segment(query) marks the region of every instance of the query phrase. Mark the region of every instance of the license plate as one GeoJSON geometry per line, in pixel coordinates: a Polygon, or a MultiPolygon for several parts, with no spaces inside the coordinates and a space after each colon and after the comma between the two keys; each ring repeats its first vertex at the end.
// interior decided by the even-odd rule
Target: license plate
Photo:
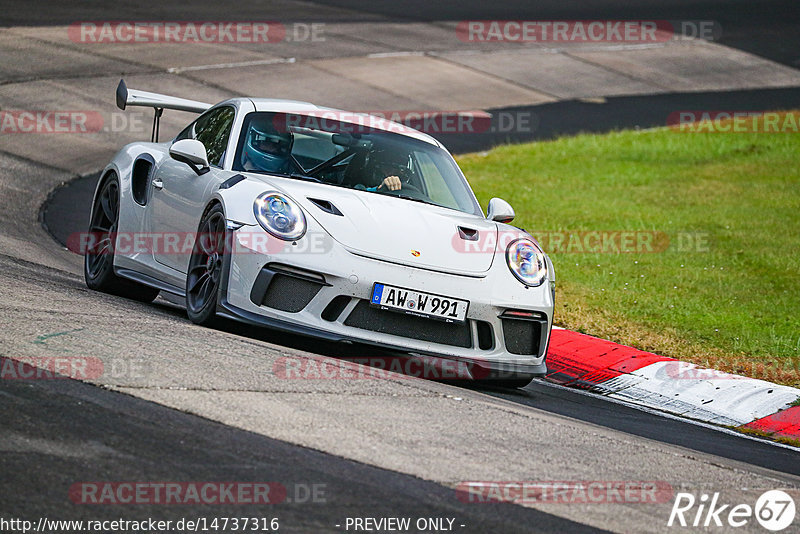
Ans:
{"type": "Polygon", "coordinates": [[[379,283],[374,283],[371,304],[382,309],[401,312],[422,317],[453,322],[465,322],[469,302],[467,301],[379,283]]]}

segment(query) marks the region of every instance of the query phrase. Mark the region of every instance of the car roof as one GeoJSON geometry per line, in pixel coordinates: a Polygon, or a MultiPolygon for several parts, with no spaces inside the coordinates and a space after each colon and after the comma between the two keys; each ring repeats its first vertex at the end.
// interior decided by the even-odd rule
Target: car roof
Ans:
{"type": "Polygon", "coordinates": [[[340,120],[344,122],[354,122],[361,125],[368,121],[369,128],[403,135],[427,142],[436,146],[443,147],[437,140],[429,135],[397,122],[362,112],[355,112],[320,106],[309,102],[283,99],[261,98],[250,98],[248,99],[231,99],[235,100],[250,100],[258,112],[274,112],[295,113],[299,115],[306,115],[331,120],[340,120]]]}

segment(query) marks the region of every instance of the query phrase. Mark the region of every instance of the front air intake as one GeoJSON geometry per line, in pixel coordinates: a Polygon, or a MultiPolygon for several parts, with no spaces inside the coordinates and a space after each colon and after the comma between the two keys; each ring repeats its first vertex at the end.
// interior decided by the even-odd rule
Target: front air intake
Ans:
{"type": "Polygon", "coordinates": [[[539,356],[543,354],[545,350],[544,342],[546,338],[547,318],[542,312],[507,312],[500,316],[502,324],[504,341],[506,346],[506,350],[512,354],[539,356]]]}
{"type": "Polygon", "coordinates": [[[272,279],[263,298],[262,305],[271,308],[283,311],[295,313],[304,309],[317,294],[322,287],[320,284],[306,280],[282,274],[275,274],[272,279]]]}
{"type": "Polygon", "coordinates": [[[468,348],[472,346],[471,331],[468,323],[451,323],[394,312],[379,309],[371,306],[367,300],[360,300],[344,322],[345,325],[381,333],[410,338],[418,340],[441,344],[468,348]]]}
{"type": "Polygon", "coordinates": [[[250,297],[255,304],[286,312],[296,313],[304,309],[324,286],[329,286],[321,274],[315,273],[277,264],[268,264],[262,268],[253,285],[250,297]]]}

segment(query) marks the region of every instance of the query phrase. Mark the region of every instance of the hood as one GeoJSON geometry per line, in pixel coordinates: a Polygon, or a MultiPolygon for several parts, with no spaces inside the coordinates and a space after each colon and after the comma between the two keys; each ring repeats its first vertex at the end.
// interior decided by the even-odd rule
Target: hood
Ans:
{"type": "Polygon", "coordinates": [[[268,181],[276,185],[301,205],[307,215],[319,222],[332,237],[353,253],[370,258],[421,268],[450,273],[481,276],[490,269],[494,256],[494,245],[497,239],[497,224],[482,217],[449,209],[386,195],[289,179],[273,180],[268,181]],[[329,211],[338,211],[341,215],[329,211]]]}

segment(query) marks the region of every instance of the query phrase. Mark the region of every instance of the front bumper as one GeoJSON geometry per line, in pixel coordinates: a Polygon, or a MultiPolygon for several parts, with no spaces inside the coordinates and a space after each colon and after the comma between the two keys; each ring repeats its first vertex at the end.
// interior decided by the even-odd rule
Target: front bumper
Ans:
{"type": "Polygon", "coordinates": [[[259,227],[244,226],[232,232],[232,252],[227,258],[219,309],[221,315],[252,324],[330,340],[363,343],[399,351],[466,361],[493,375],[541,376],[546,373],[545,355],[552,325],[553,295],[550,280],[536,288],[525,287],[514,278],[501,255],[496,256],[490,269],[481,276],[456,275],[405,266],[365,257],[348,250],[325,233],[315,235],[316,245],[310,246],[301,239],[296,244],[281,242],[270,236],[259,227]],[[468,300],[470,304],[466,323],[448,323],[370,307],[369,301],[374,281],[468,300]],[[254,240],[253,233],[264,234],[254,240]],[[264,251],[264,242],[272,244],[264,251]]]}

